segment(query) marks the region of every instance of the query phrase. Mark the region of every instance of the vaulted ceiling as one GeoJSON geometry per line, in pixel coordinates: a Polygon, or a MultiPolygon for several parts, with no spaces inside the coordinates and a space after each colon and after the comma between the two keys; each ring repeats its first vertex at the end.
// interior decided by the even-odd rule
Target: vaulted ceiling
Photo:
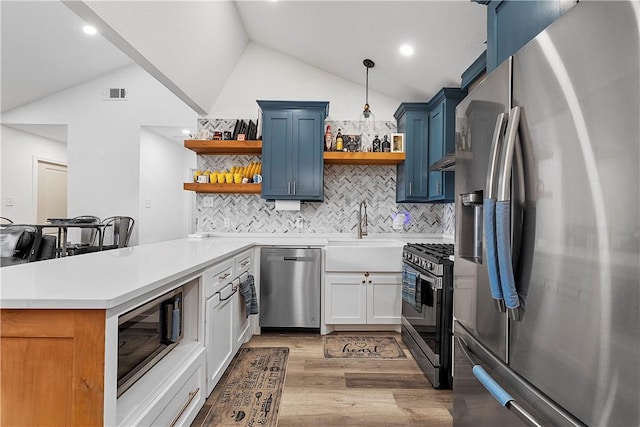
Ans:
{"type": "Polygon", "coordinates": [[[150,73],[198,113],[207,114],[249,43],[257,43],[345,79],[364,86],[365,72],[362,60],[370,57],[376,64],[369,74],[370,89],[390,97],[406,101],[426,101],[442,87],[460,85],[460,74],[483,52],[486,35],[486,7],[470,1],[174,1],[4,1],[0,1],[2,48],[1,100],[3,112],[111,72],[135,62],[150,73]],[[416,53],[410,57],[399,56],[398,49],[401,43],[413,44],[416,53]],[[84,35],[80,27],[89,22],[98,28],[99,34],[93,37],[84,35]]]}

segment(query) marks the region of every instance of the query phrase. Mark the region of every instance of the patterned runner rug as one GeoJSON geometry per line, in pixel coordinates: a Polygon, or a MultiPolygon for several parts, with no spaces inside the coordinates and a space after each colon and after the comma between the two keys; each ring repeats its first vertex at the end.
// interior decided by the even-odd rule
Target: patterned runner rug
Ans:
{"type": "Polygon", "coordinates": [[[241,348],[235,363],[228,374],[222,390],[206,418],[204,425],[210,427],[217,426],[254,426],[275,427],[277,423],[280,400],[285,378],[289,349],[284,347],[266,348],[241,348]]]}
{"type": "Polygon", "coordinates": [[[357,358],[380,359],[405,359],[406,355],[394,337],[372,337],[350,336],[324,336],[324,354],[325,358],[357,358]]]}

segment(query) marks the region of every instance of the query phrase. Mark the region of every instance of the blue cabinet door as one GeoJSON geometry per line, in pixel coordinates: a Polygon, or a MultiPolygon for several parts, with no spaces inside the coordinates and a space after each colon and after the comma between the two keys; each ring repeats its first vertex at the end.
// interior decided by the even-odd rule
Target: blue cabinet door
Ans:
{"type": "Polygon", "coordinates": [[[263,111],[263,141],[262,158],[263,166],[262,173],[263,177],[262,188],[262,193],[263,197],[273,199],[287,197],[290,195],[292,174],[291,166],[292,162],[292,153],[291,149],[292,143],[292,134],[291,130],[292,114],[290,111],[263,111]]]}
{"type": "MultiPolygon", "coordinates": [[[[458,104],[466,95],[466,90],[458,88],[443,88],[429,103],[429,149],[427,165],[432,165],[443,157],[455,152],[455,109],[458,104]]],[[[454,183],[455,173],[451,171],[429,171],[429,187],[428,202],[452,202],[455,198],[455,187],[454,183]]]]}
{"type": "MultiPolygon", "coordinates": [[[[431,110],[429,114],[429,159],[428,163],[431,164],[443,157],[444,125],[444,101],[431,110]]],[[[443,198],[443,172],[437,171],[429,171],[429,187],[428,194],[430,200],[437,200],[443,198]]]]}
{"type": "Polygon", "coordinates": [[[292,195],[296,198],[301,197],[307,200],[314,200],[321,201],[323,197],[323,173],[324,169],[323,148],[323,130],[324,118],[321,111],[301,111],[293,112],[292,119],[293,126],[292,165],[292,195]]]}
{"type": "Polygon", "coordinates": [[[487,72],[490,72],[511,55],[515,53],[528,42],[564,13],[576,4],[578,0],[550,0],[546,1],[530,0],[515,1],[511,0],[496,0],[488,3],[487,14],[487,72]]]}
{"type": "Polygon", "coordinates": [[[263,172],[262,197],[267,199],[323,201],[323,125],[328,112],[328,102],[258,101],[263,113],[263,146],[262,150],[263,172]]]}
{"type": "Polygon", "coordinates": [[[427,201],[428,193],[428,103],[402,103],[394,115],[397,121],[398,132],[405,134],[405,161],[397,165],[396,186],[396,202],[422,203],[427,201]]]}

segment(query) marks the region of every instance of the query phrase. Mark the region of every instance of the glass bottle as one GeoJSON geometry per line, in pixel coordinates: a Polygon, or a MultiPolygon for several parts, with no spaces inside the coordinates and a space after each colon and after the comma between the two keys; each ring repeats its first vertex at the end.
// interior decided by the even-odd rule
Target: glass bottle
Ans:
{"type": "Polygon", "coordinates": [[[339,127],[336,137],[336,146],[335,144],[336,151],[343,151],[344,147],[343,146],[343,138],[341,133],[341,129],[339,127]]]}
{"type": "Polygon", "coordinates": [[[382,151],[381,146],[381,142],[377,134],[375,137],[372,144],[373,146],[373,152],[380,152],[382,151]]]}
{"type": "Polygon", "coordinates": [[[390,152],[391,150],[391,145],[387,135],[385,135],[382,144],[382,151],[385,152],[390,152]]]}
{"type": "Polygon", "coordinates": [[[331,151],[332,147],[332,140],[333,138],[330,125],[327,125],[327,126],[324,138],[325,138],[325,143],[324,150],[327,151],[331,151]]]}

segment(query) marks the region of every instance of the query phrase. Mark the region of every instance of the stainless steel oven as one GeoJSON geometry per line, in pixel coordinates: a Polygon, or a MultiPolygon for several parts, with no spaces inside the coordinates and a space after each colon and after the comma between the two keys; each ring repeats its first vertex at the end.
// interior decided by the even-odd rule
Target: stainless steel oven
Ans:
{"type": "Polygon", "coordinates": [[[435,388],[450,388],[452,383],[452,340],[453,262],[448,258],[453,252],[453,245],[439,244],[408,244],[403,251],[402,317],[402,337],[416,360],[435,388]]]}
{"type": "Polygon", "coordinates": [[[119,316],[118,333],[117,391],[118,398],[173,348],[178,344],[183,335],[182,327],[183,319],[182,311],[183,295],[183,288],[178,288],[124,314],[119,316]]]}

